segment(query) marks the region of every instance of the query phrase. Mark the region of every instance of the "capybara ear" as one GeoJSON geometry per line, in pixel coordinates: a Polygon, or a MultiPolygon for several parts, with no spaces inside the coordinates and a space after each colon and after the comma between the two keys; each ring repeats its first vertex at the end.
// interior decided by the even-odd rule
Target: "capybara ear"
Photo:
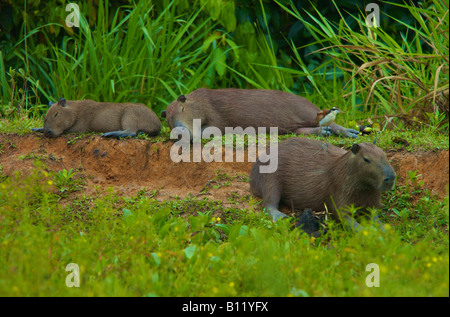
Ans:
{"type": "Polygon", "coordinates": [[[166,118],[167,114],[166,115],[166,110],[162,110],[164,111],[161,111],[161,116],[162,118],[166,118]]]}
{"type": "Polygon", "coordinates": [[[185,95],[180,95],[177,99],[178,102],[184,103],[186,100],[186,99],[185,95]]]}
{"type": "Polygon", "coordinates": [[[65,107],[66,106],[66,102],[65,98],[61,97],[61,99],[60,97],[58,103],[61,107],[65,107]]]}
{"type": "Polygon", "coordinates": [[[359,144],[354,144],[353,146],[352,144],[351,150],[353,154],[357,154],[360,149],[360,148],[359,144]]]}

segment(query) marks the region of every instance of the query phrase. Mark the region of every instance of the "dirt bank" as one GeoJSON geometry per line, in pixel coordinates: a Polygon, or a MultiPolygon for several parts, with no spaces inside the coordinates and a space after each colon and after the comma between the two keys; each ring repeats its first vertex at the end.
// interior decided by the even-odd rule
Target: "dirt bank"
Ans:
{"type": "MultiPolygon", "coordinates": [[[[10,176],[19,171],[25,174],[33,168],[34,158],[39,157],[45,164],[49,170],[57,171],[65,169],[75,169],[84,176],[86,184],[85,193],[89,194],[94,190],[113,188],[119,195],[133,196],[143,189],[150,191],[159,190],[155,197],[159,200],[170,199],[176,196],[197,195],[224,201],[231,195],[250,196],[249,183],[245,181],[249,174],[252,163],[204,162],[174,163],[170,158],[170,149],[172,142],[153,143],[147,140],[135,139],[122,140],[106,139],[96,135],[77,139],[73,136],[65,136],[52,139],[36,134],[20,136],[12,134],[0,134],[0,163],[4,174],[10,176]]],[[[387,155],[398,175],[398,184],[404,184],[410,170],[417,170],[424,185],[434,193],[445,196],[449,181],[449,151],[441,151],[402,152],[387,151],[387,155]]]]}

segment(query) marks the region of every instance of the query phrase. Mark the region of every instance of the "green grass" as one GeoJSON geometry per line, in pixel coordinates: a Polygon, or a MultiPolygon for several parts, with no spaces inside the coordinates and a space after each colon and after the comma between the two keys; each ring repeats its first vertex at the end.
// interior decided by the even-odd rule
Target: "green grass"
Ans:
{"type": "Polygon", "coordinates": [[[43,127],[43,118],[38,116],[26,116],[28,115],[19,116],[17,115],[7,119],[5,118],[0,118],[0,133],[14,133],[19,135],[30,134],[32,128],[36,128],[43,127]]]}
{"type": "MultiPolygon", "coordinates": [[[[331,222],[329,234],[317,239],[311,238],[297,229],[292,229],[290,221],[280,221],[274,224],[254,206],[244,209],[226,208],[218,201],[190,198],[159,202],[144,190],[130,198],[119,197],[111,190],[107,195],[64,200],[63,195],[52,189],[58,181],[67,177],[46,173],[37,159],[35,171],[28,177],[0,178],[0,296],[449,296],[448,196],[443,202],[423,193],[419,195],[420,185],[411,178],[413,183],[407,188],[399,188],[384,207],[382,219],[390,224],[384,233],[369,224],[360,233],[347,233],[331,222]],[[80,288],[68,288],[65,282],[69,273],[64,270],[70,262],[80,266],[80,288]],[[365,266],[370,263],[378,264],[380,271],[380,287],[368,288],[365,283],[368,273],[365,266]],[[410,213],[398,216],[392,211],[410,203],[415,201],[410,213]]],[[[218,173],[218,179],[226,179],[226,175],[218,173]]]]}
{"type": "Polygon", "coordinates": [[[431,194],[430,191],[423,188],[423,181],[419,181],[417,171],[409,171],[406,184],[402,185],[397,184],[395,191],[384,193],[385,206],[384,210],[380,213],[385,222],[390,222],[395,226],[404,241],[414,244],[417,240],[428,240],[432,237],[436,246],[442,242],[448,240],[448,234],[449,208],[448,201],[449,197],[447,191],[447,196],[443,199],[439,199],[431,194]],[[413,222],[414,226],[407,225],[407,221],[413,222]]]}

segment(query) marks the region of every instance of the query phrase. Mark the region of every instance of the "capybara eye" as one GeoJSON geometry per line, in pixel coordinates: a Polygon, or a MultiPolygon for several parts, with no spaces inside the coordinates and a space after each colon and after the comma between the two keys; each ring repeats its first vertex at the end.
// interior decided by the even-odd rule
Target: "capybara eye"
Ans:
{"type": "Polygon", "coordinates": [[[370,163],[370,160],[364,157],[363,156],[363,160],[367,163],[370,163]]]}
{"type": "Polygon", "coordinates": [[[54,118],[56,118],[58,114],[58,112],[56,112],[54,116],[54,118]]]}

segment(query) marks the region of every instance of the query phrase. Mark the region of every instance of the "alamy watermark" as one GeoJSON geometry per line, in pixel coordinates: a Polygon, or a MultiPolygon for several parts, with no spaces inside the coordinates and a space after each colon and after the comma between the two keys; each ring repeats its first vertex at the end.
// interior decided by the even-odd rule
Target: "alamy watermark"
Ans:
{"type": "Polygon", "coordinates": [[[80,27],[80,10],[78,4],[74,3],[70,3],[66,5],[65,11],[70,12],[67,16],[65,21],[67,27],[80,27]]]}
{"type": "Polygon", "coordinates": [[[80,287],[80,269],[77,263],[70,263],[66,266],[65,270],[68,272],[72,272],[68,274],[65,281],[67,287],[80,287]]]}
{"type": "Polygon", "coordinates": [[[365,9],[366,12],[370,12],[367,16],[365,21],[367,25],[367,26],[371,27],[375,27],[375,28],[380,26],[380,10],[378,4],[374,3],[368,3],[365,9]]]}
{"type": "Polygon", "coordinates": [[[225,127],[225,155],[222,149],[222,131],[216,127],[210,127],[202,128],[200,119],[193,119],[193,130],[191,139],[191,133],[186,127],[176,127],[171,130],[170,139],[179,139],[172,146],[170,152],[170,157],[173,162],[191,162],[191,140],[192,142],[192,162],[235,162],[244,162],[244,138],[247,134],[247,162],[256,162],[257,155],[261,163],[266,164],[260,166],[260,173],[272,173],[276,171],[278,167],[278,150],[277,146],[273,146],[274,140],[278,140],[278,127],[270,127],[270,146],[268,152],[266,145],[267,127],[258,127],[257,131],[252,127],[248,127],[244,129],[241,127],[225,127]],[[212,136],[214,139],[205,144],[202,149],[201,139],[210,139],[212,136]],[[233,147],[234,139],[236,135],[236,148],[233,147]],[[223,153],[226,158],[223,160],[223,153]]]}
{"type": "Polygon", "coordinates": [[[370,263],[366,265],[366,272],[372,272],[368,274],[365,281],[367,287],[380,287],[380,269],[377,263],[370,263]]]}

